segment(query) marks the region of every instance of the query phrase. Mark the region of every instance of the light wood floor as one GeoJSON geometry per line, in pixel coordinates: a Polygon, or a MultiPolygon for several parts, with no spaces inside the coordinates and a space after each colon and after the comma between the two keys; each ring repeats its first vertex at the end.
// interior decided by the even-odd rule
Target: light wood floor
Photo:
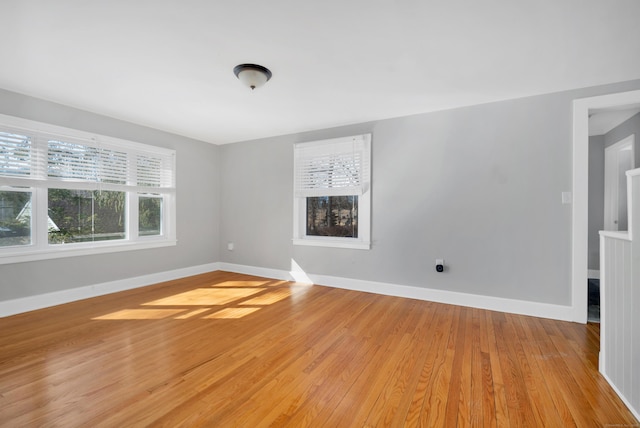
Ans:
{"type": "Polygon", "coordinates": [[[0,320],[0,426],[15,427],[40,426],[82,427],[177,426],[245,427],[274,426],[304,427],[419,426],[434,427],[477,426],[603,427],[608,426],[637,426],[637,422],[597,371],[599,326],[568,323],[316,286],[307,286],[223,272],[216,272],[1,319],[0,320]]]}

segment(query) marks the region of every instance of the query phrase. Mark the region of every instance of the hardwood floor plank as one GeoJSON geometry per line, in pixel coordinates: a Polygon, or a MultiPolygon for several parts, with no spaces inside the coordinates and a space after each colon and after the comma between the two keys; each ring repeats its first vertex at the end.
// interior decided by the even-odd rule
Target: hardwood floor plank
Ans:
{"type": "Polygon", "coordinates": [[[575,422],[571,416],[571,413],[564,402],[559,395],[554,393],[546,379],[548,373],[541,362],[544,358],[538,344],[536,335],[531,331],[535,329],[536,319],[523,317],[516,319],[520,322],[516,326],[523,354],[527,361],[528,370],[527,384],[532,386],[528,387],[532,392],[531,396],[534,409],[536,413],[536,418],[539,423],[543,423],[550,426],[561,426],[566,427],[575,426],[575,422]]]}
{"type": "Polygon", "coordinates": [[[549,330],[547,320],[537,320],[542,327],[540,333],[543,339],[538,341],[542,357],[541,362],[545,367],[545,372],[554,374],[546,379],[551,391],[557,391],[558,398],[554,401],[557,403],[564,402],[570,410],[571,416],[575,423],[578,427],[587,426],[597,426],[598,423],[583,393],[582,388],[574,383],[574,381],[564,360],[568,355],[564,354],[556,348],[549,334],[553,330],[549,330]],[[584,404],[585,408],[581,408],[584,404]]]}
{"type": "MultiPolygon", "coordinates": [[[[370,306],[358,305],[359,310],[352,310],[351,302],[345,301],[341,310],[335,310],[336,317],[332,318],[337,324],[329,329],[325,326],[315,331],[319,334],[317,343],[306,352],[300,353],[298,358],[290,365],[286,367],[273,378],[271,384],[256,390],[250,390],[251,395],[246,399],[258,403],[267,400],[274,402],[274,406],[258,412],[247,413],[237,409],[232,413],[224,416],[230,421],[237,421],[240,425],[253,426],[257,422],[278,419],[282,421],[290,418],[297,408],[296,404],[303,405],[306,401],[306,396],[317,388],[315,375],[320,371],[324,370],[338,358],[342,358],[347,349],[351,347],[350,343],[355,345],[356,339],[345,326],[360,324],[366,317],[361,315],[370,306]],[[288,403],[287,399],[292,396],[297,396],[296,403],[288,403]],[[285,373],[286,378],[282,379],[279,373],[285,373]],[[306,391],[296,395],[295,391],[306,391]],[[287,414],[286,418],[283,413],[287,414]]],[[[219,421],[224,424],[225,419],[219,421]]],[[[242,396],[236,399],[244,399],[242,396]]]]}
{"type": "Polygon", "coordinates": [[[582,325],[318,286],[312,286],[225,272],[214,272],[0,319],[0,427],[120,427],[155,426],[178,427],[216,426],[263,427],[464,426],[504,427],[531,426],[604,426],[608,424],[633,426],[638,423],[597,370],[599,326],[582,325]]]}
{"type": "Polygon", "coordinates": [[[418,302],[414,302],[407,310],[406,322],[403,328],[405,332],[399,344],[393,353],[389,355],[388,360],[397,362],[393,371],[385,375],[386,381],[377,400],[371,410],[365,424],[367,426],[389,426],[394,420],[397,413],[400,419],[404,420],[406,413],[406,409],[399,409],[415,371],[417,362],[421,360],[421,356],[426,347],[420,346],[422,330],[415,327],[423,324],[426,313],[421,313],[417,310],[418,302]]]}
{"type": "Polygon", "coordinates": [[[424,413],[425,418],[429,415],[429,411],[423,412],[425,404],[429,402],[436,376],[435,377],[434,372],[439,372],[437,366],[443,362],[446,354],[446,348],[445,344],[448,337],[447,334],[451,326],[452,318],[447,315],[453,312],[453,307],[448,305],[432,305],[430,310],[434,313],[429,325],[425,332],[425,336],[428,338],[425,344],[427,348],[421,367],[417,366],[419,370],[416,374],[417,381],[411,397],[411,403],[407,412],[406,423],[410,426],[415,426],[419,424],[424,413]]]}
{"type": "Polygon", "coordinates": [[[537,424],[543,424],[549,426],[571,426],[575,422],[568,417],[569,414],[562,402],[554,401],[549,391],[548,385],[545,381],[546,372],[542,369],[539,363],[541,352],[535,340],[528,327],[535,319],[528,317],[513,318],[514,326],[519,339],[516,345],[519,353],[523,370],[523,376],[529,395],[532,408],[537,424]],[[565,418],[561,418],[561,412],[564,414],[565,418]]]}
{"type": "MultiPolygon", "coordinates": [[[[562,361],[567,365],[566,378],[567,384],[575,384],[580,383],[582,389],[580,392],[591,406],[590,412],[596,420],[603,420],[608,419],[610,414],[616,414],[620,409],[618,400],[609,400],[605,395],[604,399],[600,392],[611,390],[610,386],[599,374],[595,377],[595,370],[591,369],[589,361],[582,358],[582,353],[576,353],[572,344],[572,340],[567,340],[563,330],[572,328],[566,323],[557,323],[554,325],[549,324],[549,331],[554,331],[555,333],[549,336],[552,342],[560,353],[566,357],[562,361]]],[[[612,419],[608,424],[622,425],[636,423],[635,418],[628,419],[623,417],[619,419],[612,419]]]]}
{"type": "Polygon", "coordinates": [[[406,369],[407,382],[407,386],[399,403],[397,411],[393,419],[389,425],[394,426],[401,426],[404,420],[410,425],[414,418],[412,414],[418,416],[418,412],[412,412],[412,408],[416,394],[419,387],[430,348],[434,346],[434,342],[430,340],[438,335],[435,331],[436,324],[434,320],[436,316],[436,311],[430,308],[430,310],[424,310],[421,304],[418,310],[422,312],[422,316],[419,322],[417,323],[412,342],[414,345],[415,363],[411,369],[406,369]]]}
{"type": "MultiPolygon", "coordinates": [[[[255,323],[262,330],[254,333],[264,337],[259,343],[242,340],[245,335],[241,335],[235,341],[231,352],[222,351],[220,358],[204,362],[193,369],[178,374],[181,383],[179,387],[163,388],[162,395],[158,395],[154,400],[147,399],[141,406],[147,406],[156,401],[160,402],[165,401],[180,403],[167,410],[167,418],[171,418],[174,412],[184,411],[187,415],[193,403],[206,402],[208,406],[220,410],[225,404],[234,400],[236,396],[260,381],[264,373],[272,366],[282,364],[289,356],[289,348],[282,349],[282,334],[286,332],[291,343],[287,346],[303,345],[308,339],[305,333],[309,331],[317,331],[326,325],[325,315],[331,312],[330,296],[326,295],[327,290],[318,290],[326,294],[319,299],[325,304],[323,309],[298,322],[286,319],[278,321],[265,328],[262,322],[255,323]],[[215,370],[215,374],[210,373],[215,370]]],[[[144,407],[139,409],[135,406],[126,410],[132,413],[151,413],[144,407]]],[[[129,417],[125,412],[123,423],[129,417]]]]}
{"type": "Polygon", "coordinates": [[[423,407],[421,423],[424,426],[446,426],[446,420],[448,417],[455,426],[456,422],[453,415],[447,415],[449,396],[453,402],[452,406],[457,406],[458,392],[459,392],[458,383],[451,381],[452,377],[457,377],[460,371],[454,372],[452,368],[456,359],[456,352],[460,347],[461,343],[456,339],[460,328],[460,315],[464,308],[458,307],[453,307],[452,318],[449,331],[442,346],[445,350],[441,364],[434,366],[434,382],[430,391],[428,391],[428,400],[423,407]],[[451,388],[453,384],[453,392],[451,388]]]}
{"type": "Polygon", "coordinates": [[[478,345],[476,352],[472,357],[474,361],[477,357],[480,361],[478,369],[480,370],[479,378],[476,376],[477,382],[476,386],[479,390],[481,403],[479,404],[480,408],[481,416],[476,416],[478,422],[473,426],[480,426],[492,428],[497,426],[497,422],[495,396],[489,344],[489,340],[486,311],[477,309],[473,311],[479,325],[477,326],[478,345]]]}
{"type": "MultiPolygon", "coordinates": [[[[391,301],[382,317],[370,317],[358,328],[351,330],[354,340],[358,337],[364,338],[363,353],[358,357],[353,357],[351,361],[347,358],[342,357],[343,371],[331,372],[331,383],[322,385],[331,395],[325,399],[329,405],[324,405],[319,411],[316,405],[309,407],[318,413],[310,415],[302,406],[290,419],[291,426],[297,426],[305,420],[312,420],[319,425],[324,419],[334,418],[339,423],[344,424],[346,419],[356,424],[363,424],[378,398],[391,367],[397,361],[389,354],[395,351],[397,347],[401,346],[403,327],[407,322],[395,323],[394,315],[403,312],[403,308],[408,302],[401,299],[391,301]],[[354,385],[358,379],[363,379],[369,388],[369,392],[363,396],[353,398],[361,400],[359,406],[360,412],[354,415],[342,413],[343,408],[338,405],[345,400],[351,398],[349,385],[354,385]],[[380,362],[375,371],[364,371],[370,357],[369,352],[374,352],[380,362]],[[345,385],[343,389],[338,391],[334,390],[334,385],[345,385]]],[[[310,404],[315,401],[315,396],[309,396],[306,403],[310,404]]]]}
{"type": "Polygon", "coordinates": [[[508,425],[514,427],[525,426],[534,420],[532,411],[527,400],[527,391],[522,382],[522,375],[521,370],[518,364],[519,360],[513,349],[513,345],[511,342],[515,337],[515,333],[512,327],[508,314],[498,314],[494,317],[499,320],[494,324],[498,353],[499,363],[503,381],[509,420],[508,425]]]}
{"type": "Polygon", "coordinates": [[[448,395],[445,422],[445,426],[460,426],[464,427],[469,426],[470,422],[469,417],[471,409],[469,408],[471,397],[471,358],[472,330],[470,308],[461,308],[461,314],[457,339],[453,365],[451,369],[452,373],[450,380],[449,397],[448,395]]]}

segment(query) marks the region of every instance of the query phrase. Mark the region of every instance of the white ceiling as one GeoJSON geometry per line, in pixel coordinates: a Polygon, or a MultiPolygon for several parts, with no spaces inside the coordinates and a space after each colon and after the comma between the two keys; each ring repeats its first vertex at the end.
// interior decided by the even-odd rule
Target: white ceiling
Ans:
{"type": "Polygon", "coordinates": [[[640,78],[640,0],[545,0],[527,1],[501,0],[328,0],[318,1],[254,0],[238,1],[216,0],[1,0],[0,9],[2,19],[0,87],[10,90],[205,141],[220,144],[323,128],[640,78]],[[231,69],[239,63],[257,63],[272,69],[273,79],[253,93],[238,82],[231,69]]]}

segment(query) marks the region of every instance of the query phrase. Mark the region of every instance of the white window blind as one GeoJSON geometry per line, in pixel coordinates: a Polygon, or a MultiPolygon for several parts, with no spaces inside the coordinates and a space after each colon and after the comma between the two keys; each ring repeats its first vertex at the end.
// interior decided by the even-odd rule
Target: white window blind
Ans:
{"type": "Polygon", "coordinates": [[[47,144],[48,162],[47,174],[50,179],[73,180],[85,182],[100,183],[127,184],[128,180],[127,154],[123,152],[89,145],[56,140],[49,140],[47,144]]]}
{"type": "Polygon", "coordinates": [[[370,146],[371,134],[362,135],[298,144],[294,146],[294,189],[296,197],[361,195],[368,190],[370,183],[370,146]]]}
{"type": "Polygon", "coordinates": [[[30,186],[34,184],[31,180],[54,182],[65,182],[64,187],[86,189],[95,189],[133,191],[147,191],[152,188],[172,191],[175,187],[175,151],[107,137],[96,137],[77,131],[79,137],[26,128],[0,126],[0,185],[30,186]]]}
{"type": "Polygon", "coordinates": [[[55,140],[48,140],[48,178],[55,179],[99,183],[106,183],[131,187],[174,188],[174,166],[173,155],[170,151],[164,152],[151,152],[141,151],[135,148],[117,147],[111,147],[107,144],[103,143],[93,145],[85,143],[81,144],[55,140]]]}
{"type": "Polygon", "coordinates": [[[162,156],[157,154],[141,153],[136,153],[136,180],[137,186],[161,188],[174,187],[173,180],[173,160],[171,156],[162,156]]]}
{"type": "Polygon", "coordinates": [[[32,149],[31,151],[32,142],[30,137],[19,133],[13,132],[6,128],[0,131],[0,176],[5,177],[30,177],[32,170],[32,149]]]}

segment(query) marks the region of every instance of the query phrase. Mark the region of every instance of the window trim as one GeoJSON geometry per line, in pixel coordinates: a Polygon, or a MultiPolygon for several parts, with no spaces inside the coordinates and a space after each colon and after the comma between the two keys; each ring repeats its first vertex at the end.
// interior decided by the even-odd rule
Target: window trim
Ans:
{"type": "Polygon", "coordinates": [[[33,158],[31,169],[37,171],[28,177],[0,176],[0,190],[4,188],[12,191],[21,188],[32,193],[31,205],[34,213],[31,219],[31,244],[4,247],[0,247],[0,265],[21,262],[127,251],[172,246],[176,245],[176,198],[175,175],[176,169],[175,150],[125,140],[58,126],[0,114],[0,131],[15,132],[22,132],[32,138],[32,148],[33,158]],[[50,188],[98,190],[112,190],[125,192],[126,206],[125,239],[59,244],[49,244],[47,224],[47,191],[50,188]],[[131,164],[129,169],[136,168],[138,156],[156,156],[165,160],[160,173],[161,177],[158,186],[139,185],[129,180],[124,184],[116,184],[49,178],[47,172],[47,156],[48,148],[42,137],[68,138],[72,141],[125,151],[131,164]],[[138,236],[138,208],[139,194],[159,194],[163,205],[160,235],[138,236]]]}
{"type": "Polygon", "coordinates": [[[371,134],[365,134],[314,141],[294,144],[294,161],[293,228],[293,237],[292,241],[294,245],[370,250],[371,244],[371,134]],[[358,238],[340,237],[330,237],[311,235],[306,235],[306,202],[308,196],[329,196],[327,195],[302,195],[299,190],[298,181],[299,172],[297,162],[299,158],[296,148],[304,148],[321,149],[322,147],[339,146],[353,143],[355,141],[362,144],[364,148],[364,163],[362,182],[357,183],[360,190],[353,193],[358,195],[358,238]]]}

